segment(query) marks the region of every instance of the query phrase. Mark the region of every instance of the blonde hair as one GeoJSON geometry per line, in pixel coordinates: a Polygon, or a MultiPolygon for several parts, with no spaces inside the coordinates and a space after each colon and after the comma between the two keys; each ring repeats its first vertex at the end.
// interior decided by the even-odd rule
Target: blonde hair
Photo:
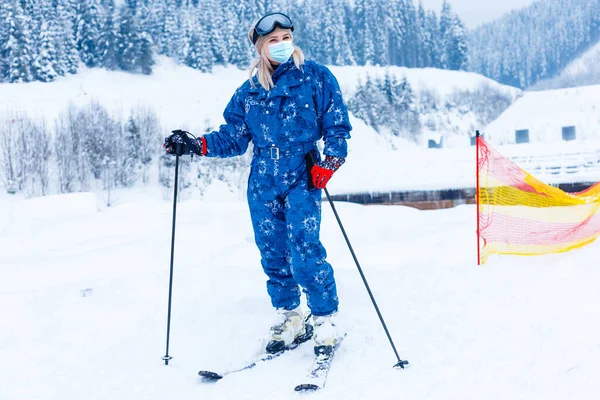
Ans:
{"type": "MultiPolygon", "coordinates": [[[[259,36],[254,46],[259,57],[251,65],[249,73],[250,83],[252,87],[255,87],[253,79],[254,70],[257,69],[258,82],[268,91],[274,86],[272,75],[274,71],[268,58],[268,47],[264,45],[271,34],[259,36]]],[[[294,51],[291,56],[297,68],[299,68],[304,62],[305,57],[301,49],[294,45],[294,51]]],[[[280,31],[284,31],[289,34],[293,41],[292,31],[288,29],[283,29],[278,27],[272,32],[280,31]]],[[[251,42],[254,31],[254,27],[254,23],[248,33],[248,36],[251,42]]]]}

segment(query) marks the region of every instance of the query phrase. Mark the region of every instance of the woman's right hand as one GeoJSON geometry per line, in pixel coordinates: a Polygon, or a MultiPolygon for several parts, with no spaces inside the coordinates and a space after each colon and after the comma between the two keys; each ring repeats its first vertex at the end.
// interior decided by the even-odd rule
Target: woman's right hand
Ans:
{"type": "Polygon", "coordinates": [[[183,155],[194,154],[201,156],[206,154],[205,142],[204,138],[197,138],[187,131],[178,130],[174,130],[171,135],[165,138],[163,146],[168,154],[179,156],[183,155]]]}

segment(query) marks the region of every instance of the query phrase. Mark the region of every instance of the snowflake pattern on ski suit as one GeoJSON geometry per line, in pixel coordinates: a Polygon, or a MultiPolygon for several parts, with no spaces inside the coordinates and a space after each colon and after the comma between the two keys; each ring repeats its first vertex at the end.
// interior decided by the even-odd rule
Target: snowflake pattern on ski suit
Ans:
{"type": "Polygon", "coordinates": [[[253,77],[256,87],[251,87],[249,79],[237,89],[224,112],[225,123],[217,131],[205,136],[208,157],[230,157],[244,154],[252,139],[254,150],[247,194],[256,243],[261,254],[261,263],[268,278],[267,289],[274,307],[290,310],[300,305],[300,285],[307,296],[308,305],[313,315],[330,315],[338,310],[338,299],[333,269],[326,259],[326,252],[320,240],[321,204],[322,190],[308,188],[309,178],[304,155],[316,147],[316,142],[323,138],[325,155],[347,157],[347,142],[352,128],[337,80],[325,66],[308,60],[298,69],[291,59],[277,68],[272,76],[275,86],[268,92],[253,77]],[[276,145],[281,151],[279,158],[273,157],[271,152],[261,152],[258,148],[267,148],[276,145]]]}

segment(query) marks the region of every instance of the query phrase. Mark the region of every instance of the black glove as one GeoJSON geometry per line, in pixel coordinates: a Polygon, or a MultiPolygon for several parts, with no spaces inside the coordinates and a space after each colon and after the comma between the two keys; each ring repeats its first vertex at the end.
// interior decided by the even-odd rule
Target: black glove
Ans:
{"type": "Polygon", "coordinates": [[[172,135],[166,137],[163,146],[168,154],[180,156],[182,155],[195,154],[200,156],[205,154],[204,148],[204,142],[201,138],[197,138],[187,131],[178,130],[174,130],[172,135]]]}

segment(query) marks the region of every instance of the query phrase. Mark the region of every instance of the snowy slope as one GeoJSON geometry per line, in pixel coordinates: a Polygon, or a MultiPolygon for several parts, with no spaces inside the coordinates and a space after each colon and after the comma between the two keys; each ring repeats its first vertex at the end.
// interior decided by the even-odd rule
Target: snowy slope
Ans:
{"type": "MultiPolygon", "coordinates": [[[[132,106],[145,105],[154,108],[163,124],[165,134],[171,129],[183,127],[195,132],[203,132],[207,123],[214,128],[222,122],[222,112],[236,87],[247,78],[247,72],[230,67],[217,67],[210,75],[176,64],[168,58],[161,58],[153,76],[135,75],[98,69],[83,69],[80,74],[59,79],[54,83],[0,84],[0,116],[20,111],[34,117],[44,117],[50,122],[71,103],[81,106],[94,100],[126,117],[132,106]]],[[[441,113],[436,117],[465,134],[458,148],[428,150],[405,141],[379,135],[361,121],[351,116],[354,129],[349,143],[350,157],[331,184],[331,194],[353,191],[378,191],[432,188],[458,188],[474,186],[474,149],[469,147],[468,135],[475,129],[473,113],[456,110],[452,113],[441,113]]],[[[458,91],[475,90],[483,85],[516,98],[520,92],[513,88],[501,85],[485,77],[472,73],[431,69],[412,69],[392,67],[388,70],[399,77],[405,75],[417,93],[434,91],[442,103],[458,91]]],[[[374,77],[385,74],[386,68],[372,67],[330,67],[338,79],[346,97],[351,95],[359,78],[364,79],[367,73],[374,77]]],[[[513,118],[517,122],[536,115],[535,100],[513,118]]],[[[511,120],[501,119],[499,129],[493,123],[486,132],[495,138],[495,131],[510,132],[511,120]]],[[[236,171],[236,176],[231,178],[231,182],[244,182],[248,169],[236,171]]],[[[577,173],[553,178],[560,180],[579,180],[577,173]]],[[[512,107],[502,118],[513,114],[512,107]]],[[[531,148],[531,155],[539,151],[535,148],[531,148]]],[[[559,149],[559,143],[554,146],[555,154],[559,149]]],[[[586,142],[577,144],[586,148],[586,142]]],[[[245,189],[240,186],[238,195],[245,189]]],[[[521,98],[516,104],[523,103],[521,98]]]]}
{"type": "MultiPolygon", "coordinates": [[[[126,116],[130,109],[139,105],[147,105],[156,110],[166,129],[185,126],[198,132],[203,130],[207,119],[214,128],[222,122],[222,113],[235,89],[248,78],[248,72],[234,67],[215,67],[212,73],[203,73],[185,66],[177,65],[172,59],[161,57],[151,76],[137,75],[101,69],[89,69],[82,66],[80,74],[62,77],[51,83],[36,82],[24,84],[0,84],[0,115],[12,112],[23,112],[33,117],[44,117],[50,122],[71,103],[82,106],[93,99],[109,109],[122,113],[126,116]]],[[[435,93],[441,105],[456,91],[474,90],[486,86],[515,99],[521,91],[498,83],[475,73],[432,69],[410,69],[402,67],[334,67],[330,67],[339,80],[345,99],[353,94],[359,78],[382,76],[388,71],[400,78],[405,75],[418,96],[420,92],[429,91],[435,93]]],[[[464,125],[467,133],[472,131],[473,115],[466,115],[455,121],[459,126],[464,125]]]]}
{"type": "Polygon", "coordinates": [[[562,126],[576,126],[577,139],[600,139],[600,118],[598,114],[598,106],[600,102],[600,85],[594,85],[563,89],[526,92],[510,107],[501,115],[487,126],[484,130],[488,137],[496,143],[515,143],[515,130],[522,129],[529,129],[530,141],[534,143],[547,142],[560,142],[562,137],[562,126]]]}
{"type": "MultiPolygon", "coordinates": [[[[0,398],[9,400],[202,399],[299,399],[293,389],[311,363],[311,346],[305,346],[270,363],[210,385],[198,383],[196,370],[227,368],[258,351],[273,317],[245,203],[233,201],[185,201],[178,208],[170,366],[164,366],[171,216],[172,204],[158,199],[156,187],[146,191],[122,193],[122,204],[110,209],[98,209],[96,198],[85,193],[31,200],[0,196],[0,304],[3,322],[0,331],[0,398]]],[[[408,370],[392,370],[395,359],[328,205],[324,205],[322,238],[336,272],[341,302],[339,324],[349,333],[333,365],[327,388],[314,399],[470,399],[563,399],[595,400],[600,394],[598,359],[600,355],[598,311],[600,270],[593,261],[600,252],[598,243],[564,254],[540,257],[492,257],[484,268],[475,266],[475,208],[468,205],[449,210],[423,212],[404,207],[364,206],[340,203],[336,205],[402,358],[411,361],[408,370]]]]}
{"type": "Polygon", "coordinates": [[[560,74],[559,76],[539,82],[530,89],[533,90],[554,89],[580,86],[600,84],[600,72],[598,69],[598,64],[600,61],[600,41],[592,46],[579,57],[568,64],[560,74]]]}
{"type": "MultiPolygon", "coordinates": [[[[69,103],[84,105],[93,99],[126,117],[132,107],[143,105],[154,107],[163,123],[165,134],[171,129],[183,127],[195,132],[203,132],[207,123],[214,128],[222,122],[222,112],[236,87],[247,78],[247,72],[230,67],[217,67],[211,75],[176,64],[170,59],[162,58],[153,76],[135,75],[98,69],[85,69],[79,74],[59,79],[54,83],[0,84],[0,110],[7,112],[21,111],[35,117],[45,117],[49,122],[66,108],[69,103]]],[[[468,134],[477,128],[474,113],[456,109],[451,113],[440,112],[437,118],[465,134],[456,148],[438,149],[427,149],[401,139],[378,134],[360,120],[351,116],[352,138],[349,142],[349,158],[330,185],[331,194],[356,192],[458,188],[475,187],[475,149],[469,146],[468,134]]],[[[533,140],[543,136],[550,142],[541,146],[517,146],[499,150],[508,156],[522,156],[524,152],[534,160],[524,160],[523,167],[530,168],[543,180],[554,183],[587,180],[600,180],[600,155],[595,153],[600,147],[596,141],[578,141],[566,145],[552,136],[551,131],[561,133],[558,125],[575,120],[587,129],[585,135],[599,137],[591,128],[599,123],[594,107],[600,99],[600,86],[553,92],[528,92],[484,130],[487,138],[496,144],[506,141],[527,121],[533,140]],[[570,164],[574,157],[577,165],[583,165],[589,158],[593,168],[570,169],[571,173],[545,174],[545,164],[570,164]]],[[[442,104],[458,91],[475,90],[483,85],[517,99],[521,92],[474,73],[429,69],[412,69],[392,67],[387,70],[399,77],[405,75],[417,93],[434,90],[442,104]]],[[[359,78],[364,80],[366,75],[384,76],[386,68],[372,67],[331,67],[339,82],[346,98],[352,94],[359,78]]],[[[237,198],[243,198],[248,168],[242,168],[227,178],[235,188],[237,198]]],[[[209,159],[199,163],[211,163],[209,159]]]]}

